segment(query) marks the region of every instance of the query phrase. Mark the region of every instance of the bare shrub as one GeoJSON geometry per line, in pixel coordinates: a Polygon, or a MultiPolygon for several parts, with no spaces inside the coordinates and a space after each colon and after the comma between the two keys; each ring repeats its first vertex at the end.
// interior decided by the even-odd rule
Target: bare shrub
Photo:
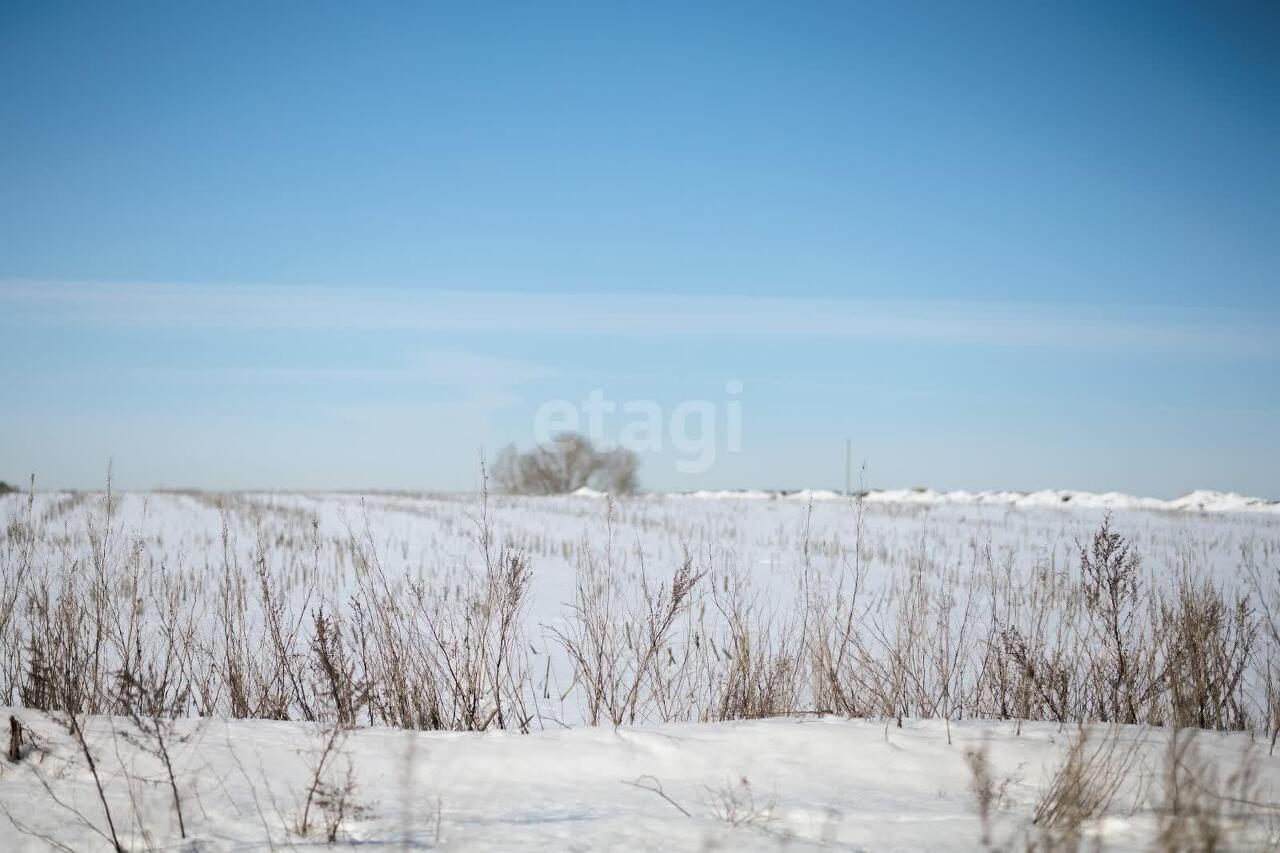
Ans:
{"type": "Polygon", "coordinates": [[[547,628],[556,643],[565,651],[575,668],[574,683],[582,688],[589,725],[635,723],[640,710],[650,706],[671,684],[670,679],[662,678],[660,669],[664,654],[670,661],[676,658],[668,643],[681,618],[688,612],[705,571],[695,569],[688,555],[672,574],[671,580],[654,587],[640,563],[638,596],[631,600],[625,599],[613,556],[612,528],[613,502],[608,505],[609,532],[602,558],[586,548],[578,572],[574,601],[569,605],[564,624],[547,628]]]}
{"type": "Polygon", "coordinates": [[[711,718],[719,720],[748,719],[785,715],[800,710],[805,676],[802,651],[804,645],[803,626],[797,626],[789,614],[781,614],[761,603],[759,595],[749,593],[744,580],[737,575],[725,576],[723,591],[713,584],[712,599],[723,624],[723,640],[717,649],[703,649],[703,655],[714,654],[711,718]]]}
{"type": "Polygon", "coordinates": [[[1039,632],[1031,637],[1024,637],[1015,626],[1002,629],[1000,644],[1004,653],[1017,669],[1018,681],[1012,693],[1014,716],[1024,719],[1063,722],[1080,718],[1075,714],[1071,700],[1075,678],[1073,649],[1060,642],[1052,642],[1048,635],[1039,632]]]}
{"type": "Polygon", "coordinates": [[[982,745],[965,749],[964,758],[970,772],[970,789],[973,794],[981,828],[981,843],[991,849],[994,844],[993,820],[995,811],[1005,805],[1008,788],[1019,777],[1015,776],[1008,776],[998,780],[989,758],[989,745],[985,741],[982,745]]]}
{"type": "MultiPolygon", "coordinates": [[[[34,492],[34,476],[31,481],[31,488],[24,503],[24,513],[9,520],[3,543],[3,569],[0,573],[0,638],[10,637],[10,631],[19,602],[32,569],[33,556],[36,543],[36,533],[33,522],[34,492]]],[[[10,702],[16,676],[10,672],[7,676],[5,695],[10,702]]]]}
{"type": "Polygon", "coordinates": [[[320,693],[332,709],[338,724],[345,727],[355,726],[358,714],[366,702],[366,686],[357,671],[357,664],[348,651],[348,645],[344,640],[346,628],[340,614],[336,612],[326,614],[323,606],[312,614],[311,664],[320,693]]]}
{"type": "Polygon", "coordinates": [[[1092,742],[1089,729],[1082,727],[1071,736],[1066,755],[1039,796],[1035,806],[1033,823],[1039,834],[1038,848],[1049,850],[1073,850],[1078,847],[1085,825],[1105,816],[1139,754],[1137,740],[1126,740],[1124,731],[1115,727],[1107,730],[1096,744],[1092,742]]]}
{"type": "Polygon", "coordinates": [[[336,842],[338,835],[348,819],[364,812],[354,801],[354,794],[356,789],[353,768],[348,760],[345,775],[340,782],[328,784],[321,789],[316,801],[322,812],[326,839],[331,844],[336,842]]]}
{"type": "Polygon", "coordinates": [[[995,842],[994,817],[997,810],[1008,807],[1008,788],[1022,779],[1018,773],[998,778],[989,756],[989,744],[985,741],[982,745],[967,748],[963,756],[970,773],[970,790],[973,795],[980,825],[980,840],[983,846],[993,851],[1010,848],[1006,845],[995,842]]]}
{"type": "Polygon", "coordinates": [[[852,638],[853,660],[845,671],[857,684],[846,693],[860,692],[872,698],[871,712],[901,726],[903,718],[912,716],[917,712],[916,703],[922,696],[916,688],[923,684],[923,656],[927,645],[926,628],[932,593],[923,577],[923,566],[916,562],[912,567],[904,589],[898,595],[895,610],[888,615],[869,618],[865,624],[865,633],[855,628],[852,638]]]}
{"type": "Polygon", "coordinates": [[[965,751],[965,759],[971,774],[971,790],[974,796],[981,827],[981,840],[984,845],[990,845],[992,837],[992,813],[997,801],[998,791],[988,757],[986,744],[979,748],[970,748],[965,751]]]}
{"type": "Polygon", "coordinates": [[[655,794],[671,805],[686,817],[692,818],[692,814],[679,803],[666,793],[661,781],[656,777],[645,774],[634,780],[623,780],[622,784],[655,794]]]}
{"type": "Polygon", "coordinates": [[[525,707],[523,687],[529,678],[520,654],[523,647],[523,613],[530,580],[527,559],[520,553],[503,551],[488,561],[478,585],[450,599],[431,599],[421,587],[414,589],[437,668],[450,694],[454,728],[481,731],[492,726],[526,731],[531,718],[525,707]]]}
{"type": "Polygon", "coordinates": [[[1265,696],[1262,710],[1266,729],[1270,737],[1270,753],[1274,755],[1277,739],[1280,735],[1280,569],[1260,566],[1252,549],[1246,548],[1243,553],[1244,567],[1253,593],[1252,600],[1260,612],[1259,623],[1262,631],[1263,659],[1261,678],[1265,688],[1265,696]]]}
{"type": "Polygon", "coordinates": [[[1247,746],[1236,764],[1223,776],[1217,764],[1201,755],[1197,745],[1197,732],[1192,729],[1172,729],[1170,733],[1159,791],[1153,791],[1152,805],[1157,817],[1158,832],[1154,847],[1166,853],[1228,849],[1262,849],[1274,846],[1273,823],[1280,811],[1280,804],[1264,801],[1255,751],[1247,746]]]}
{"type": "Polygon", "coordinates": [[[628,494],[636,490],[638,461],[634,453],[624,448],[603,449],[595,447],[588,438],[575,434],[565,434],[522,453],[512,444],[501,452],[494,467],[494,476],[500,490],[510,493],[535,495],[566,494],[587,487],[615,494],[628,494]]]}
{"type": "Polygon", "coordinates": [[[128,710],[128,717],[133,726],[132,730],[125,728],[120,732],[124,739],[159,762],[163,769],[170,792],[181,839],[187,837],[181,797],[171,747],[174,743],[181,744],[189,739],[177,734],[173,719],[176,715],[166,704],[166,690],[164,684],[146,685],[130,674],[120,673],[121,702],[128,710]]]}
{"type": "Polygon", "coordinates": [[[295,610],[288,602],[288,596],[283,593],[268,566],[267,548],[259,521],[256,552],[253,565],[261,612],[266,629],[265,648],[266,665],[257,670],[262,674],[258,682],[260,705],[265,707],[267,716],[274,719],[290,719],[289,708],[296,708],[304,720],[315,722],[316,716],[308,701],[304,686],[305,658],[299,643],[311,590],[307,590],[301,606],[295,610]]]}
{"type": "Polygon", "coordinates": [[[1140,707],[1161,687],[1155,672],[1155,647],[1144,630],[1140,610],[1140,558],[1123,536],[1111,529],[1111,518],[1108,513],[1089,545],[1081,548],[1080,566],[1083,593],[1092,641],[1101,649],[1089,673],[1097,689],[1096,696],[1101,705],[1094,710],[1099,720],[1132,724],[1140,721],[1140,707]]]}
{"type": "Polygon", "coordinates": [[[944,577],[941,583],[932,583],[929,577],[932,567],[922,547],[913,558],[904,586],[898,591],[894,609],[885,614],[868,615],[857,621],[851,611],[844,617],[840,632],[844,635],[835,654],[828,657],[845,660],[842,670],[835,670],[832,662],[820,655],[817,661],[826,673],[825,680],[845,678],[847,682],[827,689],[839,707],[857,709],[895,721],[900,726],[906,717],[934,717],[949,721],[966,705],[966,666],[972,646],[972,589],[962,592],[955,577],[944,577]]]}
{"type": "Polygon", "coordinates": [[[1173,602],[1161,602],[1160,610],[1165,659],[1165,676],[1170,694],[1170,723],[1175,729],[1189,727],[1223,730],[1242,730],[1248,726],[1248,715],[1241,692],[1244,674],[1252,654],[1258,624],[1244,595],[1228,601],[1220,589],[1207,580],[1198,582],[1185,571],[1179,578],[1173,602]]]}
{"type": "Polygon", "coordinates": [[[734,829],[749,828],[767,830],[775,820],[776,797],[759,800],[747,777],[743,776],[734,782],[715,789],[707,788],[711,811],[717,819],[728,824],[734,829]]]}
{"type": "Polygon", "coordinates": [[[424,628],[420,622],[417,602],[404,592],[404,583],[394,584],[385,574],[370,534],[365,543],[352,547],[358,590],[351,602],[352,617],[361,667],[369,687],[368,696],[370,714],[376,722],[408,729],[442,729],[450,726],[443,688],[436,675],[424,628]]]}
{"type": "Polygon", "coordinates": [[[67,712],[66,719],[68,728],[90,773],[106,826],[105,833],[72,807],[68,806],[54,794],[52,788],[44,782],[45,790],[58,805],[80,818],[95,833],[109,840],[115,853],[125,853],[125,849],[117,833],[116,820],[106,796],[104,781],[94,754],[86,738],[83,727],[83,721],[73,713],[67,712]]]}
{"type": "Polygon", "coordinates": [[[527,556],[521,551],[496,544],[486,488],[480,516],[475,519],[475,540],[482,564],[477,572],[467,560],[461,564],[462,580],[455,588],[442,588],[407,578],[393,584],[383,571],[371,533],[357,552],[359,592],[352,603],[354,624],[352,656],[362,661],[366,696],[372,709],[383,722],[408,728],[482,731],[492,727],[527,731],[533,716],[526,707],[530,678],[523,654],[526,647],[525,612],[531,575],[527,556]]]}
{"type": "Polygon", "coordinates": [[[870,714],[873,700],[867,696],[862,680],[855,677],[854,672],[859,627],[867,612],[859,596],[864,590],[872,556],[864,538],[865,504],[861,493],[853,502],[855,536],[852,553],[842,555],[841,570],[834,587],[807,572],[803,580],[803,603],[808,619],[807,649],[812,698],[816,708],[829,710],[852,717],[870,714]]]}
{"type": "Polygon", "coordinates": [[[310,759],[309,780],[302,809],[295,827],[298,834],[305,837],[311,834],[314,828],[319,826],[327,843],[334,843],[346,820],[362,812],[354,798],[356,787],[353,767],[349,758],[343,753],[347,730],[339,724],[329,726],[320,733],[320,742],[310,759]],[[340,771],[336,769],[341,763],[345,769],[340,771]],[[318,819],[319,825],[312,822],[318,819]]]}

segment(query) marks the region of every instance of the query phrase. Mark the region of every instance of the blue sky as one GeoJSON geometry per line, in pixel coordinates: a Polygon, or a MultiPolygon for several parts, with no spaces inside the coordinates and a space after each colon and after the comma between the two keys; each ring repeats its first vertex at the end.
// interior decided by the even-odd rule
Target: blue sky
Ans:
{"type": "Polygon", "coordinates": [[[152,4],[4,4],[0,19],[0,480],[36,475],[49,487],[98,485],[111,458],[123,486],[471,488],[477,450],[531,441],[536,410],[549,399],[654,400],[668,413],[686,399],[708,400],[723,412],[726,382],[741,382],[742,448],[697,475],[677,472],[675,448],[645,455],[641,480],[653,488],[842,486],[846,435],[873,486],[1114,489],[1169,497],[1198,486],[1280,496],[1280,161],[1280,17],[1269,4],[661,4],[152,4]]]}

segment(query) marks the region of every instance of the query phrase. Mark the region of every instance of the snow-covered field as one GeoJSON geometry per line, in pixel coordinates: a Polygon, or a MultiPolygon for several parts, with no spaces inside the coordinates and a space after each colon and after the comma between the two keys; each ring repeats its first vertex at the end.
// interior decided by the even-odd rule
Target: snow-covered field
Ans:
{"type": "MultiPolygon", "coordinates": [[[[984,839],[971,752],[985,747],[994,791],[985,838],[999,849],[1021,849],[1050,830],[1034,820],[1078,730],[1074,724],[971,720],[953,708],[936,719],[845,719],[803,691],[804,705],[777,719],[677,722],[721,717],[693,700],[677,711],[643,708],[634,726],[590,726],[573,665],[555,635],[567,625],[583,568],[607,559],[623,578],[667,578],[687,558],[705,570],[707,591],[690,610],[690,622],[718,619],[712,594],[738,584],[770,615],[813,605],[814,589],[835,590],[858,564],[860,617],[878,630],[894,621],[914,576],[984,603],[987,579],[1069,576],[1105,514],[1141,555],[1143,583],[1162,589],[1189,566],[1229,593],[1248,591],[1251,577],[1274,572],[1280,549],[1280,510],[1269,502],[1203,492],[1170,503],[1118,495],[896,492],[871,494],[859,504],[831,493],[640,496],[610,502],[592,494],[550,498],[491,498],[487,510],[475,495],[123,493],[108,508],[101,495],[79,493],[0,496],[7,572],[24,546],[36,577],[82,577],[109,554],[178,583],[194,626],[212,618],[227,566],[261,568],[284,592],[291,617],[303,624],[320,607],[338,607],[359,588],[371,553],[392,582],[461,590],[482,562],[481,530],[529,556],[529,589],[521,617],[532,707],[528,732],[407,732],[360,719],[325,758],[323,724],[227,718],[220,704],[212,718],[178,720],[168,736],[188,840],[180,839],[168,776],[128,720],[90,716],[85,735],[125,847],[136,849],[248,850],[323,845],[326,807],[305,805],[320,760],[326,797],[351,781],[337,842],[365,847],[471,850],[792,849],[975,850],[984,839]],[[302,835],[302,812],[321,813],[302,835]]],[[[15,707],[12,712],[37,737],[22,764],[0,766],[0,803],[26,832],[0,817],[0,849],[107,849],[103,809],[81,745],[68,734],[64,716],[15,707]]],[[[1251,732],[1200,732],[1182,763],[1194,790],[1212,789],[1217,825],[1235,844],[1261,847],[1280,840],[1269,818],[1280,798],[1280,760],[1269,755],[1260,697],[1266,660],[1255,661],[1240,694],[1251,732]]],[[[1112,850],[1147,849],[1169,824],[1169,729],[1094,726],[1085,752],[1110,746],[1121,774],[1113,802],[1081,823],[1083,838],[1112,850]]],[[[27,664],[15,643],[3,666],[10,704],[20,705],[27,664]]],[[[957,641],[978,660],[982,643],[960,631],[957,641]]],[[[211,649],[222,640],[210,634],[195,643],[211,649]]],[[[974,687],[955,676],[956,691],[974,687]]]]}
{"type": "MultiPolygon", "coordinates": [[[[994,783],[988,839],[997,849],[1022,849],[1045,838],[1033,821],[1074,733],[1048,724],[1028,724],[969,722],[951,724],[951,744],[940,721],[907,721],[901,729],[871,721],[825,718],[548,731],[529,735],[407,732],[385,728],[351,731],[332,760],[339,780],[351,780],[350,801],[337,846],[383,850],[827,850],[918,851],[983,849],[983,835],[968,754],[986,749],[994,783]]],[[[176,814],[162,766],[96,720],[89,728],[122,838],[129,849],[244,850],[322,847],[324,815],[312,806],[321,839],[298,837],[297,829],[325,738],[315,727],[297,723],[212,720],[179,724],[172,745],[188,842],[180,842],[176,814]]],[[[6,850],[49,850],[47,837],[75,850],[108,849],[88,823],[103,827],[96,789],[66,730],[24,713],[42,735],[48,756],[2,770],[0,802],[27,832],[0,826],[0,845],[6,850]],[[85,817],[54,806],[35,774],[48,778],[65,804],[85,817]]],[[[1165,800],[1168,734],[1126,726],[1117,741],[1128,770],[1104,816],[1081,830],[1087,849],[1152,850],[1165,800]]],[[[1257,776],[1248,793],[1275,801],[1280,794],[1280,765],[1247,736],[1202,733],[1193,741],[1199,777],[1221,780],[1252,759],[1257,776]]],[[[1248,804],[1214,802],[1233,840],[1218,849],[1271,849],[1280,837],[1264,812],[1248,804]]],[[[1105,743],[1108,730],[1094,726],[1091,743],[1105,743]]]]}
{"type": "MultiPolygon", "coordinates": [[[[873,582],[890,595],[900,574],[922,557],[939,573],[968,570],[989,546],[998,562],[1024,574],[1041,565],[1069,569],[1078,557],[1078,544],[1088,539],[1106,513],[1142,553],[1147,573],[1169,575],[1189,548],[1204,571],[1229,583],[1238,580],[1242,547],[1269,554],[1280,550],[1280,503],[1221,493],[1197,492],[1174,501],[1072,492],[1000,493],[948,493],[902,490],[867,495],[863,531],[873,582]]],[[[196,583],[209,583],[223,560],[223,524],[233,553],[248,564],[261,546],[273,569],[293,591],[340,597],[349,590],[354,571],[348,544],[352,538],[372,541],[388,575],[427,579],[448,577],[476,558],[476,523],[482,508],[474,495],[242,493],[128,493],[117,495],[111,523],[124,537],[141,540],[148,558],[189,576],[196,583]]],[[[805,564],[833,574],[849,559],[857,534],[853,501],[828,492],[796,493],[730,492],[618,498],[611,521],[603,495],[535,498],[491,497],[493,524],[501,541],[525,550],[532,558],[532,624],[553,623],[571,597],[575,570],[584,547],[600,550],[610,533],[621,560],[664,574],[687,553],[744,576],[778,596],[788,596],[805,564]]],[[[50,550],[59,555],[88,547],[90,522],[106,523],[102,495],[90,493],[36,494],[33,510],[38,525],[51,534],[50,550]]],[[[26,511],[23,495],[0,496],[0,516],[11,518],[26,511]]]]}

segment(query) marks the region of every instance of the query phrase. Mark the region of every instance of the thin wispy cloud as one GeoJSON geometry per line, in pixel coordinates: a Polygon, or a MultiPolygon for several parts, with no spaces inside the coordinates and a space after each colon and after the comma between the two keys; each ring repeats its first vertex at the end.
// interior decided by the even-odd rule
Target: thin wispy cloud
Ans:
{"type": "MultiPolygon", "coordinates": [[[[12,320],[130,328],[314,329],[576,336],[806,336],[926,344],[1178,352],[1269,357],[1280,355],[1277,318],[1234,311],[1180,310],[1139,306],[1125,308],[1041,303],[855,300],[686,295],[541,293],[302,286],[0,281],[0,308],[12,320]]],[[[491,362],[483,371],[504,375],[510,366],[491,362]]],[[[473,361],[445,368],[466,373],[479,366],[473,361]]],[[[433,359],[427,358],[418,367],[430,372],[433,359]]]]}
{"type": "Polygon", "coordinates": [[[562,371],[530,361],[504,358],[487,354],[454,350],[415,350],[403,354],[397,364],[385,367],[301,366],[188,366],[158,365],[132,368],[136,375],[148,379],[196,380],[207,383],[324,384],[433,385],[475,387],[503,387],[556,378],[562,371]]]}

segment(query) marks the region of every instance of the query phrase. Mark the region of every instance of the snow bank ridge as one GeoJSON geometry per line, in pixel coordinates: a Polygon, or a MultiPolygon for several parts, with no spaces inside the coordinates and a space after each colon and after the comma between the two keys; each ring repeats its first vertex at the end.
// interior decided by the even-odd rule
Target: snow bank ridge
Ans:
{"type": "MultiPolygon", "coordinates": [[[[1001,491],[954,491],[942,492],[929,489],[870,490],[864,497],[869,503],[931,505],[1002,505],[1016,507],[1053,507],[1103,509],[1138,509],[1189,512],[1260,512],[1280,515],[1280,501],[1209,490],[1197,490],[1171,500],[1136,496],[1115,492],[1097,493],[1069,490],[1043,490],[1031,492],[1001,491]]],[[[723,491],[700,491],[670,495],[707,499],[765,500],[772,499],[807,501],[843,500],[848,496],[829,490],[768,491],[751,490],[723,491]]]]}

